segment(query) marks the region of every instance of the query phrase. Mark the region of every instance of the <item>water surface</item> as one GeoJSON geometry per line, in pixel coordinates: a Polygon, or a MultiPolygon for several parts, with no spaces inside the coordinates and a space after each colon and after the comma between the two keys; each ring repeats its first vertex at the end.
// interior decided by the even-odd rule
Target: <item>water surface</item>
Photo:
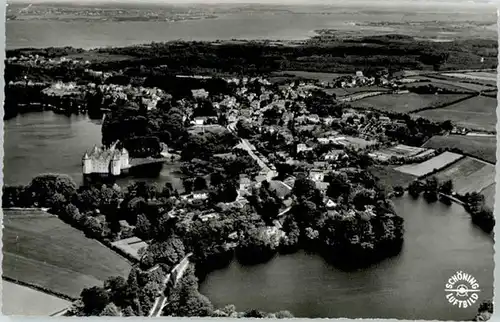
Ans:
{"type": "MultiPolygon", "coordinates": [[[[43,173],[58,173],[70,175],[78,185],[83,182],[82,169],[82,157],[84,152],[101,143],[101,121],[90,120],[86,115],[77,115],[67,116],[48,111],[29,113],[17,116],[4,122],[4,184],[9,185],[23,185],[29,183],[34,176],[43,173]]],[[[140,178],[128,177],[117,179],[120,185],[125,186],[134,181],[156,182],[161,186],[169,181],[176,189],[183,191],[179,164],[167,164],[163,166],[158,176],[153,178],[140,178]]]]}
{"type": "Polygon", "coordinates": [[[300,252],[292,255],[279,256],[267,263],[256,266],[247,267],[234,262],[229,267],[211,273],[201,285],[201,292],[209,297],[218,308],[233,303],[238,310],[258,309],[269,312],[288,310],[298,317],[315,317],[384,318],[466,320],[474,318],[478,305],[465,309],[450,305],[445,298],[445,284],[449,277],[459,270],[472,274],[479,282],[481,291],[479,301],[491,298],[493,293],[493,239],[471,224],[468,214],[457,204],[449,206],[439,203],[430,205],[421,199],[416,201],[406,196],[395,200],[396,211],[405,218],[406,231],[404,248],[399,256],[384,261],[370,268],[348,273],[339,270],[326,263],[321,257],[300,252]]]}

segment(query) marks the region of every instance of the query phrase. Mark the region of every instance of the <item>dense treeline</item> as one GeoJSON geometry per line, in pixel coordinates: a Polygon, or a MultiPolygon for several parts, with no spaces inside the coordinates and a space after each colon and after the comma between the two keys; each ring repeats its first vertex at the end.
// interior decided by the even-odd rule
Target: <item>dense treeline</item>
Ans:
{"type": "MultiPolygon", "coordinates": [[[[463,202],[465,210],[471,215],[471,221],[487,233],[491,233],[493,230],[496,222],[494,217],[493,210],[488,208],[485,204],[485,196],[477,192],[467,193],[464,196],[453,193],[453,184],[452,180],[448,180],[441,182],[434,176],[428,178],[424,181],[416,180],[410,183],[408,187],[408,192],[413,198],[418,198],[421,193],[428,202],[434,202],[439,199],[443,202],[449,204],[451,203],[450,197],[454,197],[463,202]]],[[[401,194],[402,187],[397,187],[397,191],[401,194]]]]}
{"type": "MultiPolygon", "coordinates": [[[[130,68],[130,73],[144,69],[161,66],[163,71],[171,74],[180,73],[226,73],[251,75],[256,73],[260,74],[280,70],[305,70],[327,72],[351,72],[383,67],[393,70],[410,69],[449,69],[496,68],[497,45],[495,41],[482,40],[458,41],[447,43],[437,43],[418,41],[408,37],[365,37],[360,39],[330,40],[312,40],[301,46],[272,46],[265,42],[252,41],[240,43],[175,42],[155,43],[145,46],[133,46],[121,48],[102,48],[94,51],[98,60],[99,54],[106,55],[102,62],[94,62],[91,68],[98,70],[112,70],[130,68]],[[109,55],[119,55],[120,59],[113,61],[109,59],[109,55]],[[486,58],[486,63],[479,63],[481,57],[486,58]],[[123,59],[124,56],[131,59],[123,59]]],[[[37,54],[48,57],[63,56],[80,50],[70,48],[35,50],[37,54]]],[[[67,77],[64,70],[52,70],[49,74],[44,70],[44,74],[61,77],[67,77]]],[[[17,50],[7,52],[8,57],[24,53],[31,54],[34,50],[17,50]]],[[[6,79],[11,79],[12,73],[7,67],[6,79]]],[[[30,73],[35,73],[38,68],[32,67],[30,73]]],[[[155,83],[159,81],[153,77],[149,81],[155,83]]],[[[74,76],[75,71],[71,71],[70,76],[74,76]]],[[[20,73],[14,71],[14,77],[20,73]]]]}

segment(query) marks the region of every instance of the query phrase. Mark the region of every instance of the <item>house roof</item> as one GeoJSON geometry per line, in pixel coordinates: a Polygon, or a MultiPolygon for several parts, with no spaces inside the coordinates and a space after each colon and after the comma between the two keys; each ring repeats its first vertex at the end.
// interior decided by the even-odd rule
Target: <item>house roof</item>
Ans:
{"type": "Polygon", "coordinates": [[[270,189],[274,191],[275,191],[278,196],[278,197],[283,198],[289,194],[291,193],[291,189],[281,181],[277,180],[271,180],[270,183],[270,189]]]}
{"type": "Polygon", "coordinates": [[[316,188],[320,190],[326,190],[328,188],[329,184],[330,183],[324,182],[315,182],[316,188]]]}
{"type": "Polygon", "coordinates": [[[193,191],[192,194],[202,194],[209,193],[209,190],[205,189],[203,190],[201,190],[193,191]]]}

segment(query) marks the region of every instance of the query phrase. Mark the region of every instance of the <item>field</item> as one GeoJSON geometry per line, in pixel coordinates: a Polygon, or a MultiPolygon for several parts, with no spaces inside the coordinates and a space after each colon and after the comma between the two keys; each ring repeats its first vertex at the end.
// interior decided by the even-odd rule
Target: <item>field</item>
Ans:
{"type": "Polygon", "coordinates": [[[460,79],[450,77],[442,76],[442,75],[438,78],[422,76],[414,76],[409,78],[421,80],[426,80],[430,81],[435,85],[443,84],[443,85],[453,86],[468,90],[477,92],[494,89],[494,87],[474,83],[462,82],[458,80],[460,79]]]}
{"type": "Polygon", "coordinates": [[[461,195],[463,195],[467,193],[478,192],[486,188],[495,182],[495,166],[485,162],[468,157],[466,157],[437,173],[434,175],[441,181],[452,179],[454,186],[454,191],[461,195]]]}
{"type": "Polygon", "coordinates": [[[377,159],[382,160],[387,160],[394,156],[399,158],[404,157],[408,157],[417,155],[425,151],[427,149],[423,148],[415,147],[399,144],[399,145],[394,146],[377,151],[372,153],[377,159]]]}
{"type": "Polygon", "coordinates": [[[273,75],[284,76],[288,75],[292,75],[296,77],[307,79],[316,80],[323,82],[331,82],[336,78],[343,76],[345,76],[348,74],[332,73],[317,72],[297,71],[292,71],[284,70],[286,71],[277,72],[273,73],[273,75]]]}
{"type": "Polygon", "coordinates": [[[115,62],[129,60],[133,60],[137,58],[131,56],[114,54],[102,53],[94,51],[88,51],[90,52],[77,53],[66,56],[67,59],[77,60],[88,61],[92,63],[99,62],[97,63],[104,62],[115,62]]]}
{"type": "Polygon", "coordinates": [[[381,87],[375,86],[362,86],[364,87],[345,88],[341,88],[323,89],[324,92],[329,95],[335,94],[337,98],[344,97],[356,94],[374,92],[387,92],[390,90],[389,89],[381,87]]]}
{"type": "Polygon", "coordinates": [[[481,191],[481,195],[482,193],[485,197],[485,203],[490,209],[494,209],[495,203],[495,196],[496,184],[494,183],[489,186],[481,191]]]}
{"type": "Polygon", "coordinates": [[[5,315],[41,316],[48,316],[64,309],[70,306],[71,302],[33,289],[4,280],[2,282],[2,313],[5,315]]]}
{"type": "Polygon", "coordinates": [[[228,131],[226,128],[220,125],[216,124],[211,125],[193,126],[188,129],[188,132],[193,135],[197,135],[203,133],[209,133],[220,134],[228,131]]]}
{"type": "Polygon", "coordinates": [[[445,73],[442,75],[457,78],[462,78],[468,80],[478,81],[478,82],[486,84],[495,85],[497,84],[497,77],[496,73],[482,72],[470,72],[466,73],[445,73]]]}
{"type": "Polygon", "coordinates": [[[422,177],[431,173],[434,171],[439,170],[457,161],[463,157],[462,155],[454,153],[449,152],[445,152],[441,154],[421,163],[404,165],[396,168],[394,168],[398,171],[416,176],[417,177],[422,177]]]}
{"type": "Polygon", "coordinates": [[[438,106],[444,104],[450,104],[467,96],[464,94],[441,94],[437,95],[431,94],[423,94],[423,95],[412,93],[406,93],[404,94],[387,94],[370,97],[351,103],[352,107],[367,109],[372,108],[384,112],[410,113],[424,108],[438,106]]]}
{"type": "Polygon", "coordinates": [[[386,192],[391,192],[394,186],[400,186],[405,187],[409,185],[413,181],[418,178],[410,174],[404,173],[396,170],[391,166],[373,166],[369,168],[369,172],[379,179],[380,184],[384,187],[386,192]]]}
{"type": "Polygon", "coordinates": [[[425,86],[429,85],[446,90],[462,92],[474,93],[475,91],[458,86],[446,83],[439,82],[433,81],[416,81],[418,82],[409,83],[404,85],[405,87],[409,89],[417,87],[425,86]]]}
{"type": "Polygon", "coordinates": [[[337,139],[336,140],[337,143],[343,144],[354,148],[363,149],[376,143],[375,141],[369,141],[361,138],[349,136],[342,136],[337,139]]]}
{"type": "Polygon", "coordinates": [[[478,136],[448,135],[446,136],[435,136],[425,143],[423,147],[435,149],[444,148],[458,149],[465,154],[473,156],[479,159],[494,163],[496,162],[496,136],[478,136]]]}
{"type": "Polygon", "coordinates": [[[450,120],[456,125],[471,129],[494,132],[496,128],[496,116],[497,100],[493,98],[481,96],[477,96],[446,107],[433,110],[428,110],[416,113],[416,115],[435,121],[443,121],[450,120]]]}
{"type": "Polygon", "coordinates": [[[6,277],[43,288],[56,294],[62,294],[74,298],[78,297],[83,288],[96,285],[102,285],[102,281],[109,277],[118,275],[126,277],[131,267],[127,261],[96,241],[85,237],[83,233],[64,223],[56,217],[49,217],[43,213],[39,218],[35,217],[32,210],[27,217],[23,215],[24,211],[4,210],[3,250],[4,252],[3,273],[6,277]]]}

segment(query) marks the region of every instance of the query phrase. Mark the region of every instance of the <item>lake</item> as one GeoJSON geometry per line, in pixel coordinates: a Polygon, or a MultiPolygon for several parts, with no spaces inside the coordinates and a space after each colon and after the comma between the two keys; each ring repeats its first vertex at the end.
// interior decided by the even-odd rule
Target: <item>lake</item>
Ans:
{"type": "Polygon", "coordinates": [[[466,309],[453,306],[447,302],[444,291],[446,282],[455,272],[460,270],[473,275],[478,281],[481,291],[478,302],[493,297],[493,239],[471,224],[469,215],[458,205],[447,206],[441,203],[427,204],[421,197],[418,201],[407,196],[393,200],[397,211],[405,220],[405,243],[402,252],[396,257],[388,259],[370,268],[347,273],[339,270],[326,263],[320,256],[301,253],[277,256],[268,263],[255,266],[243,266],[234,261],[226,268],[210,273],[199,290],[208,297],[217,308],[233,303],[238,311],[256,309],[271,312],[287,309],[297,317],[399,318],[412,319],[468,320],[475,316],[478,304],[466,309]]]}
{"type": "MultiPolygon", "coordinates": [[[[33,177],[41,173],[60,173],[70,175],[78,185],[83,182],[82,169],[82,157],[85,151],[90,149],[95,145],[101,145],[101,121],[90,120],[86,115],[73,115],[69,117],[49,111],[36,112],[19,115],[4,122],[4,184],[9,185],[28,184],[33,177]]],[[[117,183],[123,187],[134,181],[156,182],[160,185],[170,182],[176,189],[183,191],[179,165],[165,164],[157,178],[139,178],[127,177],[118,179],[117,183]]]]}

